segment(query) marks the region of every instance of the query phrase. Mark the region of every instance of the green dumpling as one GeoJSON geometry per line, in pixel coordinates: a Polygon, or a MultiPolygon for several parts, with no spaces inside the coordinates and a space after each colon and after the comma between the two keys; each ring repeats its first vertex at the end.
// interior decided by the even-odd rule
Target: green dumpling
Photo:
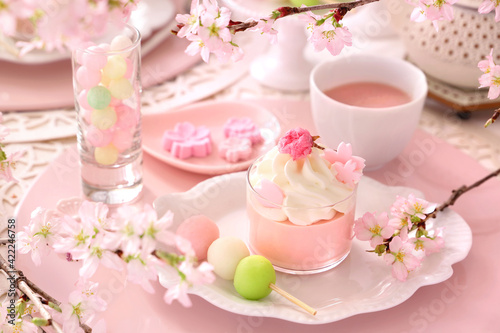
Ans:
{"type": "Polygon", "coordinates": [[[253,300],[257,300],[265,297],[270,294],[272,290],[269,285],[276,282],[276,274],[274,268],[269,260],[262,256],[258,255],[254,255],[243,258],[237,265],[234,280],[234,286],[237,292],[246,299],[253,300]]]}

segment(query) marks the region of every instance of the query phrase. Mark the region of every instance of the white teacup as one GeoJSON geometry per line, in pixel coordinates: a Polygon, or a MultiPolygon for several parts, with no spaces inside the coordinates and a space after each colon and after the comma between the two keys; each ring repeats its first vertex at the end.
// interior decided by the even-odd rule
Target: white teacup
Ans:
{"type": "Polygon", "coordinates": [[[425,76],[421,70],[409,63],[401,59],[363,54],[358,54],[345,57],[340,57],[316,65],[310,75],[310,87],[312,114],[316,128],[323,142],[328,146],[333,148],[343,141],[352,145],[354,154],[365,159],[367,169],[377,169],[398,156],[409,142],[417,127],[427,92],[427,85],[425,76]],[[363,107],[348,105],[337,101],[326,95],[325,91],[342,85],[357,82],[370,82],[386,84],[398,88],[410,96],[410,102],[390,107],[363,107]]]}

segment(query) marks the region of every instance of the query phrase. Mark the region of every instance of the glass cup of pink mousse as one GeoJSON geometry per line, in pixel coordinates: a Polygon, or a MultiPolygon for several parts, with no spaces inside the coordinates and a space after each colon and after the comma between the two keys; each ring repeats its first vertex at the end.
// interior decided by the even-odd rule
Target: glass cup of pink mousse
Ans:
{"type": "MultiPolygon", "coordinates": [[[[303,153],[296,159],[281,148],[283,137],[277,146],[255,161],[250,167],[247,173],[247,212],[249,220],[249,246],[252,253],[261,255],[270,260],[276,270],[292,274],[311,274],[326,271],[340,264],[348,255],[351,249],[356,201],[357,185],[364,166],[364,159],[351,155],[351,146],[343,143],[335,150],[323,149],[314,143],[309,153],[303,153]],[[352,173],[345,172],[346,166],[352,173]],[[355,165],[354,171],[350,166],[355,165]]],[[[293,129],[302,133],[303,129],[293,129]]],[[[297,146],[292,142],[291,146],[297,146]]]]}

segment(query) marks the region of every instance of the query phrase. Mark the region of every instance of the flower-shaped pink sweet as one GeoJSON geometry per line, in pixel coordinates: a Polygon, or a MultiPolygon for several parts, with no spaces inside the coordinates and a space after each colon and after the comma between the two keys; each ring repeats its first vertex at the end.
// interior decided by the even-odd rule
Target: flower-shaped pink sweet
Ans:
{"type": "Polygon", "coordinates": [[[279,141],[278,144],[278,149],[280,153],[289,154],[291,155],[293,160],[295,160],[306,157],[311,153],[314,142],[313,138],[310,133],[310,132],[305,129],[301,128],[290,129],[279,141]]]}
{"type": "Polygon", "coordinates": [[[336,151],[328,148],[324,150],[324,158],[332,164],[332,172],[334,172],[336,179],[341,182],[352,188],[358,183],[363,173],[363,170],[365,166],[365,160],[360,157],[352,155],[352,145],[341,142],[336,151]]]}
{"type": "Polygon", "coordinates": [[[233,137],[229,137],[223,141],[219,144],[219,157],[223,158],[229,162],[234,163],[241,161],[247,160],[250,158],[252,151],[252,143],[250,139],[246,138],[233,137]]]}
{"type": "Polygon", "coordinates": [[[260,128],[255,124],[251,118],[247,117],[243,117],[239,118],[234,117],[227,120],[223,127],[223,131],[226,138],[235,137],[243,138],[247,138],[251,140],[252,144],[258,143],[262,141],[262,137],[260,132],[260,128]]]}
{"type": "Polygon", "coordinates": [[[186,122],[180,122],[175,125],[174,129],[165,131],[162,141],[163,148],[171,153],[175,157],[182,159],[185,159],[191,157],[205,157],[209,155],[212,149],[211,134],[209,129],[205,126],[196,127],[192,123],[186,122]]]}
{"type": "Polygon", "coordinates": [[[365,166],[365,160],[360,157],[352,155],[352,148],[351,144],[347,143],[341,142],[336,150],[328,148],[324,150],[324,156],[329,162],[333,164],[337,162],[344,164],[351,160],[356,164],[356,170],[362,171],[365,166]]]}
{"type": "Polygon", "coordinates": [[[343,164],[339,162],[333,163],[333,167],[336,172],[336,179],[341,182],[352,188],[358,183],[362,175],[362,173],[357,170],[357,164],[350,159],[347,163],[343,164]]]}

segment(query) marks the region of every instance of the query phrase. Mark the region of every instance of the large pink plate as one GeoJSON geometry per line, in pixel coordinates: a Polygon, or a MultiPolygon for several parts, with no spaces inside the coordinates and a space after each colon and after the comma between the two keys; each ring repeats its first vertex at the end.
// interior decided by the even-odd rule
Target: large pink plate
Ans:
{"type": "MultiPolygon", "coordinates": [[[[221,309],[194,295],[193,308],[186,309],[176,303],[170,306],[163,303],[162,298],[163,289],[156,285],[156,295],[150,295],[133,285],[124,285],[122,275],[103,270],[99,272],[97,277],[103,289],[101,293],[110,303],[109,309],[105,314],[109,332],[259,332],[266,333],[285,332],[296,333],[305,331],[314,333],[345,332],[380,332],[389,333],[412,332],[440,332],[461,331],[497,332],[500,322],[496,310],[500,304],[500,272],[496,265],[500,225],[498,221],[498,199],[500,195],[500,180],[493,179],[459,198],[453,209],[468,222],[473,234],[473,244],[467,259],[453,265],[453,275],[445,282],[418,289],[413,296],[398,306],[382,311],[361,314],[332,323],[320,325],[308,326],[278,319],[249,315],[239,315],[221,309]]],[[[475,161],[441,140],[421,131],[417,131],[412,141],[398,158],[381,169],[367,175],[390,186],[400,185],[419,189],[431,201],[442,202],[448,198],[450,190],[468,184],[489,173],[475,161]]],[[[65,153],[45,170],[27,192],[16,213],[18,230],[28,223],[30,212],[38,206],[53,208],[58,199],[79,195],[78,157],[74,149],[65,153]]],[[[146,201],[167,193],[182,192],[207,179],[206,175],[189,173],[145,154],[144,162],[145,182],[148,189],[146,201]]],[[[76,267],[57,258],[44,258],[45,265],[38,268],[32,266],[28,257],[17,255],[18,265],[30,278],[59,299],[64,300],[76,279],[76,267]]],[[[310,129],[314,133],[308,102],[258,101],[273,112],[280,121],[283,130],[300,125],[310,129]]],[[[299,278],[293,281],[299,289],[301,282],[299,278]]],[[[206,201],[198,201],[199,206],[206,201]]]]}

